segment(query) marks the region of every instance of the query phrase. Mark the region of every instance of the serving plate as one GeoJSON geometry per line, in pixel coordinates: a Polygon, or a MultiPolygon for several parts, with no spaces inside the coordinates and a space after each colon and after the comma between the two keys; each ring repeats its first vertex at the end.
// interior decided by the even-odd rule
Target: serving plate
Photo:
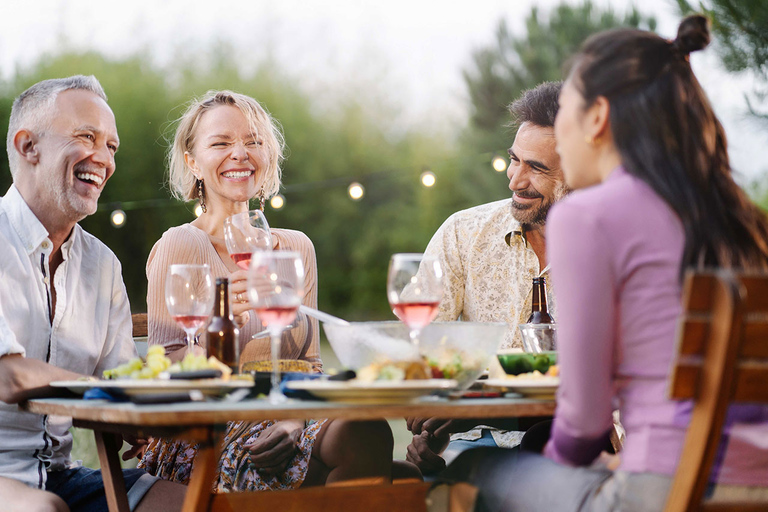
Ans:
{"type": "Polygon", "coordinates": [[[560,380],[559,377],[554,377],[546,376],[537,378],[516,377],[512,378],[491,379],[479,381],[487,387],[504,388],[508,390],[528,397],[537,398],[554,398],[558,388],[560,380]]]}
{"type": "Polygon", "coordinates": [[[411,401],[418,397],[430,394],[437,391],[445,391],[453,389],[458,385],[457,381],[445,379],[427,379],[423,380],[361,382],[353,380],[349,381],[305,380],[288,382],[285,384],[289,389],[306,391],[317,397],[325,400],[365,404],[398,403],[411,401]]]}
{"type": "Polygon", "coordinates": [[[51,387],[65,388],[76,394],[82,394],[91,389],[97,388],[109,391],[116,391],[129,396],[134,396],[173,393],[179,392],[198,391],[207,396],[221,396],[240,388],[250,388],[254,383],[250,380],[231,380],[215,379],[181,380],[148,379],[144,380],[134,379],[117,379],[115,380],[88,380],[55,381],[50,383],[51,387]]]}

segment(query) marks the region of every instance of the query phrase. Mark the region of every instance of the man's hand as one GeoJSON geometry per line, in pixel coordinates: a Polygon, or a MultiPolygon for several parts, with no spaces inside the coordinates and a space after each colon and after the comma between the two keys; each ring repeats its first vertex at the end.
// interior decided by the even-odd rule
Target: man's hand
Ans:
{"type": "Polygon", "coordinates": [[[455,421],[450,419],[430,418],[420,418],[410,417],[406,419],[406,427],[415,435],[419,435],[425,432],[432,434],[437,437],[444,437],[461,430],[454,428],[457,426],[455,421]]]}
{"type": "Polygon", "coordinates": [[[423,430],[419,435],[415,435],[407,448],[406,460],[416,465],[425,475],[438,473],[446,468],[446,462],[439,454],[444,450],[450,440],[449,435],[439,438],[423,430]]]}
{"type": "Polygon", "coordinates": [[[251,464],[262,477],[269,477],[283,472],[296,454],[298,444],[305,423],[291,420],[278,422],[267,428],[255,439],[243,445],[249,451],[251,464]]]}
{"type": "Polygon", "coordinates": [[[132,446],[122,454],[122,460],[126,461],[135,457],[139,458],[143,457],[145,451],[148,444],[148,440],[143,438],[138,438],[132,435],[126,434],[121,434],[124,441],[132,446]]]}

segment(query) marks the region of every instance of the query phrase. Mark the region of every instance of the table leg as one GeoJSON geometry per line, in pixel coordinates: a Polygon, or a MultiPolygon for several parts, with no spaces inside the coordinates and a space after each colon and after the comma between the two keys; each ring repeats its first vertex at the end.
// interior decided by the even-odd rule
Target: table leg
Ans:
{"type": "Polygon", "coordinates": [[[122,437],[118,434],[94,430],[94,433],[108,507],[110,512],[130,512],[123,474],[119,459],[119,451],[122,446],[122,437]]]}
{"type": "Polygon", "coordinates": [[[183,506],[182,512],[208,512],[211,499],[211,491],[213,484],[217,465],[221,452],[225,431],[218,427],[209,427],[207,439],[199,442],[199,448],[193,463],[193,467],[183,506]]]}

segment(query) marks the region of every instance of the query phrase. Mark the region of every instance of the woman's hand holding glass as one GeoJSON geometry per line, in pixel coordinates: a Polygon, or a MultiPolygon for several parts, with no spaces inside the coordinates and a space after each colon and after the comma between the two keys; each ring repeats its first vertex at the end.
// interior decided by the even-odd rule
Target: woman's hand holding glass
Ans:
{"type": "Polygon", "coordinates": [[[228,253],[234,262],[243,270],[248,270],[252,252],[262,250],[272,250],[272,241],[270,229],[264,214],[259,210],[252,210],[227,217],[224,222],[224,238],[228,253]]]}
{"type": "Polygon", "coordinates": [[[166,277],[165,295],[167,308],[171,316],[182,328],[186,332],[187,349],[188,353],[194,353],[194,338],[206,323],[212,312],[214,300],[214,286],[210,268],[207,264],[171,264],[166,277]]]}
{"type": "Polygon", "coordinates": [[[280,381],[279,358],[282,331],[294,321],[305,292],[304,287],[304,270],[300,253],[285,251],[258,251],[253,253],[248,274],[248,291],[250,304],[269,331],[271,339],[272,385],[269,397],[272,403],[280,403],[287,399],[279,389],[280,381]]]}

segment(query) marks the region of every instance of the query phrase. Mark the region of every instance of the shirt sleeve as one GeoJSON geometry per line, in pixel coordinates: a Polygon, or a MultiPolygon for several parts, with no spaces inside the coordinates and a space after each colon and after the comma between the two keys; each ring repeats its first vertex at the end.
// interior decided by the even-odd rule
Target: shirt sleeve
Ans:
{"type": "MultiPolygon", "coordinates": [[[[292,249],[297,251],[301,254],[305,272],[305,294],[301,303],[316,310],[318,293],[317,284],[317,265],[315,248],[309,237],[303,233],[295,231],[289,231],[292,235],[292,249]]],[[[284,336],[295,336],[303,339],[304,347],[300,358],[311,363],[315,371],[322,372],[323,365],[320,353],[319,334],[319,324],[318,320],[299,313],[299,321],[294,329],[284,334],[284,336]],[[306,325],[301,324],[306,321],[306,325]]]]}
{"type": "Polygon", "coordinates": [[[13,354],[19,354],[26,357],[26,352],[23,346],[19,344],[14,333],[8,325],[0,311],[0,357],[13,354]]]}
{"type": "Polygon", "coordinates": [[[463,265],[459,248],[456,228],[457,220],[455,216],[451,216],[443,223],[433,236],[425,250],[425,254],[437,257],[440,262],[443,272],[443,293],[436,321],[453,321],[458,319],[462,314],[464,303],[465,283],[463,265]]]}
{"type": "Polygon", "coordinates": [[[614,346],[617,326],[616,281],[611,259],[611,247],[596,218],[587,210],[567,201],[554,206],[547,223],[547,253],[550,259],[554,291],[558,306],[558,360],[560,368],[560,382],[557,407],[550,440],[545,449],[545,455],[558,462],[577,466],[591,464],[606,444],[612,423],[613,371],[614,346]]]}
{"type": "Polygon", "coordinates": [[[147,303],[148,333],[148,345],[158,344],[164,346],[167,352],[172,352],[187,346],[186,339],[184,331],[173,320],[168,311],[165,301],[165,280],[169,265],[176,263],[195,264],[201,264],[205,263],[202,252],[191,236],[179,229],[171,229],[156,243],[150,253],[146,266],[148,282],[147,303]]]}

